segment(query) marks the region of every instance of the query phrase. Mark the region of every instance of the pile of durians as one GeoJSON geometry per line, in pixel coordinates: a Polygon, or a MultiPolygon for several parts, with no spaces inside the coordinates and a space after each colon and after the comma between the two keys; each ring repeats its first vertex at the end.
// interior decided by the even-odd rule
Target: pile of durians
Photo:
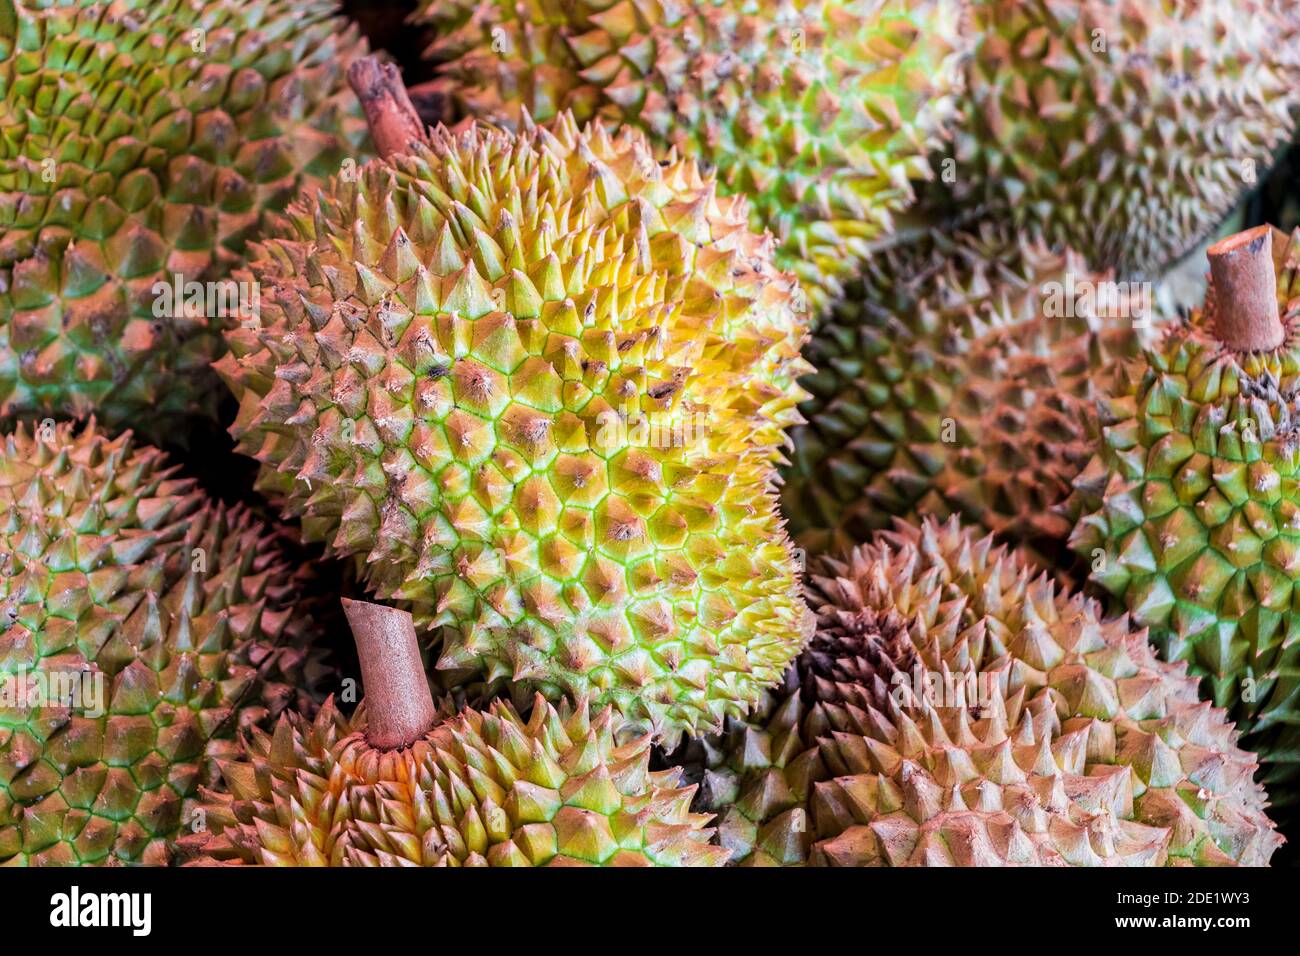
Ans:
{"type": "Polygon", "coordinates": [[[445,0],[365,5],[365,25],[400,23],[390,53],[326,0],[0,0],[0,863],[193,865],[1138,866],[1270,864],[1300,806],[1300,240],[1261,218],[1260,189],[1300,122],[1300,8],[1288,0],[591,0],[559,4],[445,0]]]}

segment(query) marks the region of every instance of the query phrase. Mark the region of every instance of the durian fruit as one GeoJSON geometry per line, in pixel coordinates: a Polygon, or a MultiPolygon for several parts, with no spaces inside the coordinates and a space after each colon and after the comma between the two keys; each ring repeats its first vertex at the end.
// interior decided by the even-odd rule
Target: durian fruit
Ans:
{"type": "Polygon", "coordinates": [[[1296,128],[1293,112],[1300,104],[1300,16],[1291,0],[971,0],[970,21],[975,38],[951,152],[953,174],[934,188],[944,201],[1006,219],[1017,228],[1042,231],[1054,248],[1073,247],[1094,267],[1151,278],[1207,237],[1256,183],[1296,128]]]}
{"type": "Polygon", "coordinates": [[[544,123],[569,110],[581,122],[591,119],[640,127],[660,151],[670,147],[715,169],[721,189],[750,198],[751,224],[778,237],[777,266],[797,273],[816,311],[833,299],[915,196],[913,182],[931,177],[927,153],[944,143],[955,110],[967,35],[960,27],[963,3],[958,0],[599,0],[563,4],[506,0],[424,0],[420,16],[440,33],[429,54],[439,62],[443,88],[465,114],[517,127],[525,115],[544,123]]]}
{"type": "Polygon", "coordinates": [[[814,396],[801,407],[808,424],[794,430],[795,449],[782,492],[783,511],[798,542],[812,552],[843,548],[888,524],[892,516],[953,514],[1051,556],[1067,538],[1072,524],[1053,510],[1070,494],[1071,483],[1089,457],[1088,423],[1096,395],[1116,362],[1137,352],[1152,320],[1151,297],[1143,287],[1112,282],[1112,275],[1090,271],[1076,254],[1054,254],[1043,242],[987,223],[951,234],[937,228],[881,257],[818,327],[805,353],[817,370],[801,382],[814,396]]]}
{"type": "MultiPolygon", "coordinates": [[[[1154,635],[1166,659],[1189,662],[1193,674],[1204,675],[1210,696],[1248,729],[1271,782],[1294,782],[1300,754],[1298,697],[1300,616],[1295,611],[1300,575],[1300,497],[1297,493],[1300,399],[1300,239],[1260,226],[1211,247],[1211,287],[1206,306],[1175,327],[1130,368],[1101,407],[1102,428],[1094,456],[1076,482],[1079,494],[1068,506],[1081,516],[1069,542],[1091,568],[1091,578],[1154,635]]],[[[1294,800],[1292,785],[1273,787],[1278,802],[1294,800]]]]}
{"type": "Polygon", "coordinates": [[[814,783],[828,776],[817,747],[817,728],[811,724],[800,682],[808,658],[806,650],[787,672],[782,685],[767,692],[746,718],[728,718],[724,732],[686,739],[666,757],[670,765],[681,767],[685,780],[699,786],[693,806],[697,811],[716,814],[717,844],[729,853],[728,865],[757,866],[792,866],[806,863],[810,843],[807,804],[814,783]]]}
{"type": "Polygon", "coordinates": [[[32,434],[21,427],[4,439],[0,478],[0,862],[6,865],[164,863],[199,785],[214,778],[216,758],[232,755],[236,730],[274,719],[285,707],[311,704],[299,692],[309,660],[310,622],[293,612],[294,573],[245,509],[208,504],[190,480],[178,478],[159,451],[136,445],[129,433],[110,439],[92,422],[80,433],[65,424],[32,434]]]}
{"type": "Polygon", "coordinates": [[[222,387],[206,366],[222,349],[220,330],[240,298],[255,304],[258,290],[233,285],[230,274],[249,239],[272,227],[298,188],[313,185],[352,157],[364,160],[365,124],[343,80],[347,63],[365,52],[365,42],[334,13],[334,0],[126,0],[0,3],[0,417],[97,416],[107,425],[128,426],[152,438],[178,439],[178,416],[213,415],[222,387]]]}
{"type": "MultiPolygon", "coordinates": [[[[421,628],[442,627],[440,668],[476,667],[492,682],[507,678],[555,698],[563,692],[647,724],[666,742],[742,713],[798,653],[802,612],[794,555],[772,491],[786,425],[797,421],[804,317],[793,311],[794,280],[770,265],[770,243],[748,231],[741,201],[721,198],[691,162],[657,163],[640,133],[578,127],[569,118],[514,134],[476,125],[419,139],[419,124],[371,89],[358,69],[363,102],[377,111],[376,129],[398,115],[396,152],[383,131],[375,137],[389,159],[366,165],[357,181],[333,180],[317,199],[291,208],[295,232],[261,247],[251,272],[265,289],[261,329],[234,329],[220,371],[240,399],[238,446],[264,463],[258,486],[303,520],[304,534],[339,555],[359,557],[367,583],[381,598],[408,601],[421,628]]],[[[375,76],[405,98],[394,71],[375,76]]]]}
{"type": "Polygon", "coordinates": [[[728,803],[719,822],[720,843],[746,864],[879,865],[1264,865],[1282,840],[1265,814],[1265,793],[1252,779],[1256,759],[1236,746],[1237,731],[1209,701],[1200,701],[1184,666],[1158,662],[1142,631],[1132,631],[1124,618],[1104,621],[1097,603],[1058,590],[1050,578],[955,519],[899,526],[838,558],[820,558],[810,570],[809,598],[817,617],[817,632],[799,661],[790,694],[766,723],[734,727],[705,783],[728,803]]]}
{"type": "Polygon", "coordinates": [[[282,716],[272,735],[254,729],[243,756],[220,767],[228,792],[205,791],[206,830],[185,839],[191,862],[301,866],[721,866],[727,852],[709,843],[708,817],[689,812],[694,789],[678,787],[678,771],[650,771],[650,736],[620,739],[628,727],[611,707],[592,714],[586,702],[553,706],[538,696],[526,722],[510,704],[495,700],[485,709],[449,714],[429,696],[413,624],[408,612],[345,600],[360,652],[367,697],[350,721],[328,702],[313,723],[293,713],[282,716]]]}

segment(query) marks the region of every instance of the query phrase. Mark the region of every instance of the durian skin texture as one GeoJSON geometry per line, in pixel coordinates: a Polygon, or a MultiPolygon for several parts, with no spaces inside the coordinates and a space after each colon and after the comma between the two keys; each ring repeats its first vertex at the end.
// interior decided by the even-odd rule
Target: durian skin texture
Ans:
{"type": "Polygon", "coordinates": [[[155,440],[176,439],[181,416],[213,416],[222,388],[207,366],[222,350],[220,327],[234,316],[213,293],[201,308],[155,311],[155,284],[227,282],[248,240],[271,227],[298,190],[338,171],[345,159],[365,161],[369,135],[344,76],[349,61],[367,52],[363,39],[336,17],[334,0],[201,0],[119,0],[98,4],[77,0],[57,6],[17,3],[0,32],[0,414],[6,418],[97,415],[104,424],[131,428],[155,440]]]}
{"type": "Polygon", "coordinates": [[[1241,353],[1223,347],[1214,335],[1213,309],[1196,310],[1133,365],[1101,407],[1102,431],[1091,462],[1076,481],[1077,495],[1069,504],[1079,518],[1070,543],[1091,568],[1091,579],[1152,633],[1167,660],[1187,660],[1193,673],[1205,676],[1207,694],[1252,734],[1247,740],[1260,756],[1277,802],[1293,804],[1298,752],[1296,693],[1300,664],[1297,641],[1300,568],[1300,505],[1297,428],[1300,381],[1300,313],[1294,300],[1300,293],[1300,235],[1275,233],[1273,247],[1286,340],[1275,350],[1241,353]]]}
{"type": "Polygon", "coordinates": [[[710,843],[709,816],[689,812],[695,787],[679,787],[677,770],[650,771],[650,735],[619,742],[628,729],[611,707],[593,714],[586,705],[554,707],[538,697],[526,722],[509,704],[495,700],[483,710],[467,709],[446,719],[409,747],[385,752],[366,743],[364,705],[350,722],[328,702],[313,723],[291,713],[281,718],[273,735],[255,730],[241,759],[221,764],[226,791],[204,791],[207,831],[186,838],[186,853],[197,865],[238,864],[297,866],[721,866],[728,852],[710,843]]]}
{"type": "Polygon", "coordinates": [[[810,569],[809,598],[818,626],[783,700],[765,722],[733,726],[721,769],[706,776],[706,787],[733,797],[719,820],[720,841],[745,865],[891,866],[1114,865],[1264,865],[1282,840],[1267,817],[1264,789],[1252,780],[1257,760],[1236,745],[1238,733],[1220,710],[1197,698],[1197,681],[1184,666],[1158,662],[1142,631],[1132,631],[1124,618],[1103,621],[1098,603],[1059,590],[1019,557],[958,523],[927,520],[917,527],[902,524],[838,558],[819,558],[810,569]]]}
{"type": "Polygon", "coordinates": [[[36,438],[22,427],[4,439],[0,483],[0,541],[4,564],[0,589],[0,865],[165,864],[199,785],[215,781],[215,758],[234,754],[236,732],[308,702],[298,693],[311,623],[293,612],[294,572],[246,509],[207,503],[192,481],[178,478],[159,451],[135,444],[129,434],[108,438],[93,422],[77,434],[66,424],[36,438]],[[102,679],[102,697],[84,697],[71,707],[35,696],[51,676],[89,672],[88,688],[102,679]]]}
{"type": "Polygon", "coordinates": [[[1291,0],[971,0],[969,27],[978,40],[966,68],[966,84],[952,149],[955,177],[935,186],[939,200],[1007,219],[1018,228],[1042,231],[1053,247],[1078,249],[1093,267],[1153,278],[1215,229],[1258,180],[1295,131],[1294,111],[1300,103],[1300,12],[1291,0]]]}
{"type": "Polygon", "coordinates": [[[541,123],[568,109],[579,119],[638,125],[661,151],[670,147],[716,169],[721,188],[750,198],[751,224],[778,237],[778,266],[796,272],[816,313],[833,299],[914,197],[914,183],[932,176],[926,153],[942,145],[953,121],[967,36],[960,28],[963,3],[952,0],[747,0],[539,2],[426,0],[419,15],[439,33],[429,55],[440,64],[441,86],[466,115],[516,125],[525,112],[541,123]]]}
{"type": "Polygon", "coordinates": [[[518,135],[474,125],[455,133],[439,130],[412,154],[366,166],[359,181],[334,180],[318,200],[291,208],[294,231],[262,247],[251,271],[264,289],[260,328],[234,329],[219,370],[240,399],[238,446],[264,463],[258,484],[336,554],[358,556],[367,582],[380,598],[409,602],[419,626],[442,629],[442,668],[478,668],[492,682],[505,677],[548,694],[586,696],[652,728],[665,741],[742,713],[782,672],[799,648],[802,611],[792,549],[775,508],[774,473],[787,425],[796,422],[804,317],[793,309],[795,283],[770,265],[770,241],[748,231],[742,201],[721,198],[690,162],[656,163],[640,133],[578,127],[566,116],[551,129],[533,127],[518,135]],[[650,440],[611,426],[620,410],[696,427],[688,440],[650,440]]]}
{"type": "Polygon", "coordinates": [[[1111,275],[1090,270],[1078,254],[1054,252],[1041,240],[989,223],[955,232],[935,227],[881,255],[821,321],[804,353],[817,370],[801,381],[813,396],[800,407],[808,423],[793,429],[794,448],[782,490],[782,509],[794,538],[812,553],[844,549],[888,525],[892,516],[958,516],[1051,559],[1061,550],[1073,523],[1058,510],[1090,456],[1092,410],[1108,376],[1154,335],[1151,316],[1138,316],[1139,298],[1125,294],[1110,307],[1083,292],[1110,289],[1111,275]]]}

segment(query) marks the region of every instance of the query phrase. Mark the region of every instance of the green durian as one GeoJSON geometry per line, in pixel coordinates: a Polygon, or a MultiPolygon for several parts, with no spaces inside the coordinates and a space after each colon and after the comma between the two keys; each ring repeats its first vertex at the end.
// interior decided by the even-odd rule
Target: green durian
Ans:
{"type": "Polygon", "coordinates": [[[295,192],[364,157],[367,128],[343,77],[347,62],[365,53],[365,43],[337,17],[333,0],[201,0],[129,0],[28,3],[0,0],[0,416],[10,419],[97,415],[107,425],[132,428],[155,440],[182,437],[177,421],[192,414],[212,417],[223,390],[207,366],[222,351],[221,327],[233,318],[233,300],[256,301],[258,290],[237,287],[229,280],[247,242],[275,224],[295,192]]]}
{"type": "Polygon", "coordinates": [[[1218,303],[1213,279],[1205,308],[1196,310],[1125,370],[1100,408],[1101,430],[1092,459],[1076,481],[1077,494],[1065,509],[1079,519],[1069,542],[1091,570],[1091,579],[1140,625],[1149,627],[1166,660],[1187,661],[1193,674],[1203,676],[1211,699],[1234,715],[1261,758],[1278,803],[1289,802],[1300,759],[1298,695],[1300,691],[1300,617],[1295,610],[1300,574],[1300,432],[1300,235],[1254,230],[1240,236],[1271,241],[1271,257],[1261,262],[1276,285],[1277,305],[1271,306],[1279,340],[1275,347],[1247,349],[1221,337],[1218,312],[1242,306],[1234,297],[1218,303]]]}
{"type": "Polygon", "coordinates": [[[1053,510],[1070,495],[1072,481],[1089,457],[1088,425],[1099,386],[1118,360],[1136,353],[1154,318],[1152,290],[1113,283],[1109,275],[1089,271],[1077,255],[1052,253],[1042,241],[987,225],[953,233],[935,228],[883,255],[819,325],[804,353],[817,371],[801,380],[812,396],[800,409],[809,423],[793,430],[795,448],[781,499],[795,539],[812,552],[847,547],[899,516],[955,514],[1010,541],[1026,543],[1050,558],[1069,534],[1071,523],[1053,510]]]}
{"type": "Polygon", "coordinates": [[[583,128],[566,118],[516,134],[473,125],[455,133],[444,130],[291,208],[294,231],[259,248],[251,277],[278,293],[262,303],[261,328],[235,328],[219,370],[241,400],[234,433],[242,450],[264,463],[258,484],[334,554],[356,557],[369,587],[383,599],[407,601],[422,629],[441,628],[441,668],[476,668],[488,678],[614,706],[667,741],[743,713],[782,673],[799,648],[803,613],[793,551],[776,509],[774,467],[797,409],[806,318],[794,310],[795,282],[770,264],[771,242],[749,232],[739,201],[723,198],[689,161],[659,165],[639,132],[583,128]],[[659,423],[658,438],[637,432],[647,421],[659,423]]]}
{"type": "Polygon", "coordinates": [[[0,472],[0,863],[10,865],[166,863],[200,784],[214,780],[216,758],[234,754],[236,730],[276,718],[287,707],[309,708],[313,702],[299,690],[309,683],[311,623],[292,609],[297,590],[293,569],[247,510],[210,503],[155,450],[135,445],[130,434],[109,438],[92,422],[79,433],[66,424],[28,432],[22,427],[4,438],[0,472]]]}
{"type": "Polygon", "coordinates": [[[718,845],[729,853],[728,864],[748,866],[792,866],[805,864],[811,844],[807,808],[813,785],[828,775],[817,749],[818,735],[831,729],[811,716],[800,686],[809,659],[807,650],[786,673],[782,685],[769,690],[745,718],[729,718],[723,732],[685,739],[678,748],[666,755],[667,764],[683,769],[683,779],[699,787],[693,809],[715,815],[718,845]]]}
{"type": "Polygon", "coordinates": [[[816,312],[834,299],[915,197],[913,183],[931,176],[926,154],[942,144],[954,113],[965,41],[959,0],[588,0],[572,4],[545,0],[423,0],[419,13],[440,35],[428,54],[440,64],[441,89],[468,115],[517,126],[524,114],[543,123],[568,110],[579,119],[631,124],[645,131],[658,151],[671,148],[715,169],[721,189],[748,197],[753,228],[770,230],[778,240],[777,266],[797,273],[816,312]]]}
{"type": "Polygon", "coordinates": [[[950,155],[938,163],[942,174],[934,191],[938,201],[1006,220],[1017,229],[1040,230],[1054,249],[1074,248],[1095,268],[1152,279],[1214,231],[1255,184],[1295,131],[1295,111],[1300,104],[1300,14],[1292,0],[970,0],[970,32],[975,36],[950,155]]]}

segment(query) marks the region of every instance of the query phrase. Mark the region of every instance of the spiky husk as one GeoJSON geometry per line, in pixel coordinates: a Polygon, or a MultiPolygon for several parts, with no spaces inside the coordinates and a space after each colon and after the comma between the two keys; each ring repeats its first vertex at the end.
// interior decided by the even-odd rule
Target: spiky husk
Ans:
{"type": "Polygon", "coordinates": [[[717,814],[718,844],[730,853],[729,865],[756,866],[794,866],[806,863],[811,840],[806,807],[814,784],[828,775],[817,746],[819,734],[830,732],[815,710],[812,715],[800,686],[810,659],[806,650],[786,673],[782,686],[768,691],[751,713],[742,719],[729,718],[724,732],[686,740],[668,756],[669,763],[683,767],[687,780],[698,781],[700,788],[694,805],[697,810],[717,814]]]}
{"type": "MultiPolygon", "coordinates": [[[[1297,708],[1300,646],[1294,639],[1300,620],[1295,611],[1300,558],[1300,299],[1300,231],[1289,238],[1278,232],[1273,245],[1286,338],[1276,350],[1242,353],[1224,347],[1215,337],[1212,309],[1197,310],[1134,363],[1101,406],[1102,429],[1092,460],[1076,481],[1077,495],[1066,505],[1079,519],[1069,543],[1091,566],[1091,577],[1143,626],[1149,626],[1166,659],[1188,661],[1194,674],[1204,675],[1215,703],[1233,712],[1266,766],[1267,782],[1293,782],[1300,767],[1300,712],[1297,708]]],[[[1290,786],[1275,786],[1277,802],[1294,802],[1290,786]]]]}
{"type": "Polygon", "coordinates": [[[649,724],[665,741],[744,712],[798,652],[802,611],[792,550],[775,507],[774,473],[787,425],[796,421],[804,321],[791,308],[795,282],[770,264],[770,242],[748,232],[742,201],[719,198],[690,162],[659,166],[639,133],[579,128],[566,116],[551,129],[531,128],[519,136],[475,125],[455,134],[442,129],[411,155],[367,166],[358,182],[334,181],[317,204],[293,206],[294,235],[265,244],[251,270],[265,289],[261,329],[235,329],[219,370],[242,401],[234,432],[241,449],[264,462],[258,485],[303,519],[304,534],[362,562],[363,575],[381,598],[409,602],[420,626],[443,628],[440,667],[470,667],[556,695],[588,696],[649,724]],[[637,433],[637,421],[678,426],[670,441],[637,433]]]}
{"type": "Polygon", "coordinates": [[[441,62],[442,86],[466,114],[516,125],[524,112],[543,122],[568,109],[580,119],[639,125],[660,149],[672,147],[715,168],[722,188],[749,197],[754,229],[769,229],[779,238],[778,266],[797,273],[817,311],[840,293],[842,282],[871,257],[871,244],[891,229],[892,216],[914,200],[913,181],[931,176],[926,154],[942,143],[954,113],[964,39],[959,27],[962,5],[956,0],[685,0],[602,0],[569,4],[499,0],[425,0],[421,13],[441,34],[429,54],[441,62]]]}
{"type": "Polygon", "coordinates": [[[957,175],[934,189],[941,197],[1009,219],[1017,228],[1042,229],[1054,247],[1078,249],[1092,266],[1152,278],[1208,235],[1247,193],[1294,131],[1293,112],[1300,103],[1300,18],[1289,0],[972,0],[971,19],[977,41],[970,61],[953,150],[957,175]]]}
{"type": "Polygon", "coordinates": [[[1186,315],[1204,303],[1209,284],[1208,250],[1215,243],[1245,230],[1250,204],[1249,199],[1239,205],[1227,219],[1198,245],[1179,260],[1163,270],[1155,286],[1156,313],[1160,316],[1186,315]]]}
{"type": "Polygon", "coordinates": [[[1110,275],[1090,272],[1074,254],[1057,255],[1033,238],[983,227],[951,236],[937,229],[888,252],[819,326],[805,352],[817,371],[801,381],[814,396],[801,407],[808,424],[794,430],[795,450],[782,493],[783,510],[799,543],[814,552],[847,547],[901,515],[955,515],[1052,556],[1069,534],[1071,522],[1052,510],[1069,496],[1071,484],[1091,453],[1088,428],[1095,396],[1118,359],[1137,353],[1151,309],[1129,290],[1109,285],[1110,275]]]}
{"type": "Polygon", "coordinates": [[[956,523],[927,520],[919,527],[903,525],[838,559],[821,559],[811,570],[810,600],[817,616],[817,633],[799,661],[797,685],[766,724],[735,728],[727,763],[736,797],[719,824],[723,845],[749,864],[868,865],[1264,865],[1281,840],[1265,814],[1265,791],[1252,781],[1256,759],[1236,746],[1237,732],[1208,701],[1200,701],[1186,668],[1157,661],[1142,631],[1132,631],[1124,619],[1102,621],[1097,604],[1058,589],[1019,558],[956,523]]]}
{"type": "Polygon", "coordinates": [[[0,502],[0,863],[9,865],[127,863],[165,864],[187,802],[215,772],[214,757],[233,752],[236,729],[272,720],[287,706],[310,706],[299,690],[312,634],[306,620],[291,613],[293,571],[266,542],[267,530],[243,509],[207,504],[190,480],[178,479],[159,451],[135,446],[130,436],[107,438],[92,423],[79,434],[62,425],[37,438],[20,428],[4,439],[0,502]],[[56,679],[86,673],[91,696],[64,698],[56,679]]]}
{"type": "Polygon", "coordinates": [[[191,306],[173,304],[155,284],[227,282],[249,239],[272,227],[296,190],[338,170],[346,157],[364,159],[365,124],[343,77],[349,61],[365,53],[365,42],[334,16],[334,0],[252,0],[248,2],[157,0],[76,1],[57,5],[12,3],[10,20],[0,28],[0,417],[89,416],[160,439],[175,439],[178,416],[213,415],[222,388],[207,366],[221,351],[220,327],[232,316],[233,284],[199,302],[181,287],[191,306]]]}
{"type": "Polygon", "coordinates": [[[240,863],[292,866],[710,866],[724,863],[727,852],[709,844],[708,816],[690,813],[694,787],[678,787],[678,770],[650,772],[650,736],[619,742],[629,729],[611,707],[591,718],[587,705],[554,707],[538,697],[526,723],[508,702],[494,701],[483,711],[468,709],[445,719],[409,748],[380,752],[366,743],[364,705],[350,722],[328,702],[313,723],[293,713],[282,717],[273,735],[255,729],[242,759],[221,764],[228,792],[205,791],[204,814],[208,831],[185,839],[194,863],[240,863]]]}

